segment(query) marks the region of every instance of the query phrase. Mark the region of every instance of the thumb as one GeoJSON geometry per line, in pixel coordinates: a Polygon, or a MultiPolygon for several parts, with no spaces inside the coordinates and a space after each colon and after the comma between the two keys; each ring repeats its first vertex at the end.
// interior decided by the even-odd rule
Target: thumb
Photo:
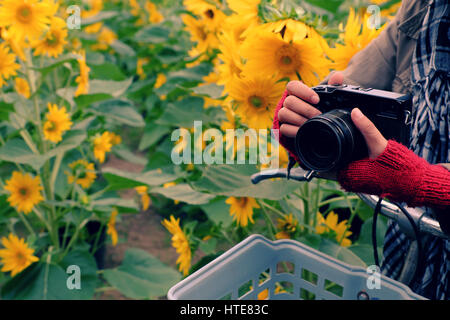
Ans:
{"type": "Polygon", "coordinates": [[[369,157],[373,159],[378,157],[385,149],[387,145],[387,141],[373,123],[357,108],[352,110],[351,117],[355,125],[360,131],[364,137],[369,151],[369,157]]]}
{"type": "Polygon", "coordinates": [[[344,80],[344,77],[342,73],[340,72],[333,72],[330,77],[328,83],[330,85],[339,85],[343,84],[344,80]]]}

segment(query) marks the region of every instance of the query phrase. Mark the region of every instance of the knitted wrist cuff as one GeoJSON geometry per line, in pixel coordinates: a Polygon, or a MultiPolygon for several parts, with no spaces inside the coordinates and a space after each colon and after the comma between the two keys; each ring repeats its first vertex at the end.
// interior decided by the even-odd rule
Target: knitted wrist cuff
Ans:
{"type": "MultiPolygon", "coordinates": [[[[300,161],[299,160],[296,154],[295,149],[295,139],[286,137],[281,135],[281,132],[279,132],[278,139],[281,145],[288,151],[290,156],[294,158],[298,163],[300,161]]],[[[281,125],[279,121],[278,115],[279,111],[283,106],[283,104],[288,95],[288,91],[286,90],[283,95],[277,106],[274,114],[273,127],[274,130],[279,130],[281,125]]]]}
{"type": "Polygon", "coordinates": [[[410,202],[416,197],[417,189],[421,182],[427,167],[430,166],[427,162],[402,145],[390,139],[386,148],[382,154],[375,159],[365,159],[353,162],[345,169],[340,171],[338,175],[338,180],[343,188],[348,191],[374,194],[394,200],[410,202]]]}

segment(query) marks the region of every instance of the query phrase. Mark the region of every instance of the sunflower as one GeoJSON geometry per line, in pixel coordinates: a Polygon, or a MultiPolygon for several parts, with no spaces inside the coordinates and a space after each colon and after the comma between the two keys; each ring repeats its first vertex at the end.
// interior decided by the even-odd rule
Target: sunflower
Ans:
{"type": "Polygon", "coordinates": [[[145,8],[147,11],[149,15],[149,20],[147,20],[151,23],[159,23],[163,21],[164,19],[163,15],[159,12],[155,4],[147,0],[145,4],[145,8]]]}
{"type": "Polygon", "coordinates": [[[250,76],[244,76],[241,78],[236,78],[229,85],[229,96],[238,104],[235,110],[236,115],[240,116],[242,122],[247,124],[251,128],[257,129],[260,128],[269,128],[273,122],[271,118],[280,97],[283,93],[285,85],[281,82],[277,82],[272,76],[265,76],[262,72],[258,72],[250,76]]]}
{"type": "Polygon", "coordinates": [[[119,144],[122,143],[122,139],[121,136],[113,132],[108,133],[110,134],[111,144],[114,146],[119,144]]]}
{"type": "Polygon", "coordinates": [[[149,62],[149,59],[147,58],[138,58],[136,64],[136,73],[139,77],[140,80],[142,80],[146,78],[146,76],[145,72],[143,68],[143,66],[149,62]]]}
{"type": "Polygon", "coordinates": [[[76,97],[82,94],[88,94],[89,90],[89,75],[90,69],[87,65],[86,62],[85,53],[86,52],[82,51],[79,54],[80,56],[77,60],[79,64],[80,68],[80,74],[75,80],[76,83],[78,83],[78,86],[75,93],[75,97],[76,97]]]}
{"type": "Polygon", "coordinates": [[[225,202],[230,205],[230,214],[239,226],[244,227],[248,226],[248,221],[254,224],[253,215],[253,209],[260,208],[255,199],[247,197],[229,197],[225,202]]]}
{"type": "Polygon", "coordinates": [[[111,140],[111,136],[109,131],[105,131],[102,135],[98,134],[95,136],[93,141],[94,147],[94,157],[102,164],[105,160],[105,156],[106,152],[110,152],[113,145],[111,140]]]}
{"type": "Polygon", "coordinates": [[[17,211],[22,212],[26,214],[30,213],[35,205],[39,204],[44,199],[41,193],[43,189],[39,177],[34,177],[28,173],[24,174],[18,171],[14,171],[10,180],[7,179],[5,189],[10,192],[10,196],[8,197],[8,201],[11,206],[15,207],[17,211]]]}
{"type": "Polygon", "coordinates": [[[66,40],[68,32],[66,26],[66,22],[62,19],[54,16],[51,20],[50,27],[42,39],[36,40],[32,42],[32,46],[35,50],[33,55],[40,55],[47,54],[47,56],[57,58],[63,51],[64,45],[68,43],[66,40]]]}
{"type": "Polygon", "coordinates": [[[230,9],[239,15],[240,19],[248,25],[259,22],[258,11],[258,6],[262,0],[227,0],[228,5],[230,9]]]}
{"type": "Polygon", "coordinates": [[[10,53],[10,50],[7,46],[5,42],[1,43],[0,44],[0,89],[4,84],[6,79],[7,81],[11,76],[15,76],[17,73],[16,71],[20,68],[20,65],[15,62],[16,58],[16,56],[12,53],[10,53]]]}
{"type": "Polygon", "coordinates": [[[172,234],[172,245],[176,250],[179,256],[176,262],[179,268],[179,271],[183,273],[184,277],[188,275],[191,263],[192,255],[188,236],[183,231],[180,226],[180,219],[175,219],[174,216],[170,216],[170,221],[165,218],[162,222],[163,226],[172,234]]]}
{"type": "Polygon", "coordinates": [[[362,21],[352,8],[351,8],[344,31],[340,36],[340,41],[344,44],[336,43],[334,48],[329,49],[328,53],[330,57],[334,62],[333,67],[337,70],[344,70],[347,66],[351,58],[358,52],[365,48],[371,41],[377,37],[384,28],[384,27],[377,29],[373,28],[369,28],[368,23],[369,15],[365,15],[362,21]]]}
{"type": "Polygon", "coordinates": [[[141,8],[137,0],[129,0],[129,4],[131,8],[130,13],[134,16],[139,16],[140,14],[141,8]]]}
{"type": "Polygon", "coordinates": [[[109,220],[107,224],[107,229],[106,233],[110,235],[113,247],[114,246],[116,246],[118,242],[118,233],[115,227],[116,223],[116,218],[118,214],[118,213],[117,209],[114,209],[111,213],[110,219],[109,220]]]}
{"type": "Polygon", "coordinates": [[[213,1],[205,0],[184,0],[183,3],[187,10],[193,13],[201,18],[206,20],[207,25],[209,26],[209,30],[214,30],[218,27],[225,17],[225,14],[219,10],[220,5],[218,1],[212,0],[213,1]]]}
{"type": "Polygon", "coordinates": [[[191,41],[197,43],[196,47],[191,50],[189,54],[191,56],[195,56],[197,52],[201,54],[207,51],[218,47],[219,42],[215,33],[208,29],[208,25],[206,23],[204,19],[197,19],[189,15],[183,15],[182,20],[185,25],[185,30],[190,33],[190,37],[191,41]]]}
{"type": "Polygon", "coordinates": [[[16,78],[15,79],[15,90],[24,97],[28,99],[30,96],[30,88],[28,84],[27,80],[18,77],[16,78]]]}
{"type": "Polygon", "coordinates": [[[316,85],[320,79],[326,76],[329,72],[330,63],[326,58],[321,42],[318,37],[306,37],[301,40],[293,40],[299,38],[299,32],[284,34],[281,32],[276,33],[262,28],[257,32],[253,31],[242,44],[241,51],[242,56],[247,59],[246,69],[249,73],[256,74],[274,74],[279,73],[282,78],[296,79],[299,75],[301,80],[309,86],[316,85]]]}
{"type": "Polygon", "coordinates": [[[0,249],[0,263],[4,265],[1,270],[3,272],[11,272],[11,276],[13,277],[27,268],[33,263],[39,260],[36,256],[33,255],[34,249],[29,248],[27,242],[26,244],[23,238],[19,238],[11,233],[10,232],[8,238],[2,236],[1,242],[5,249],[0,249]]]}
{"type": "Polygon", "coordinates": [[[291,239],[294,234],[295,234],[297,230],[298,222],[293,216],[293,214],[285,215],[286,216],[282,219],[277,219],[279,232],[275,235],[276,239],[291,239]]]}
{"type": "Polygon", "coordinates": [[[103,27],[97,38],[97,43],[91,46],[92,51],[93,50],[107,50],[113,42],[114,43],[117,39],[117,35],[110,29],[106,27],[103,27]]]}
{"type": "Polygon", "coordinates": [[[139,187],[134,187],[139,196],[140,194],[142,206],[142,210],[146,211],[149,207],[151,203],[151,200],[148,194],[148,187],[146,186],[137,186],[139,187]]]}
{"type": "Polygon", "coordinates": [[[87,190],[91,186],[97,177],[95,170],[94,164],[82,159],[70,163],[69,166],[70,170],[71,168],[71,172],[65,171],[68,178],[68,183],[71,184],[75,183],[78,184],[87,190]]]}
{"type": "Polygon", "coordinates": [[[235,34],[234,36],[233,30],[224,30],[218,37],[220,43],[219,47],[220,53],[218,57],[222,63],[217,68],[219,75],[218,79],[217,84],[222,85],[226,87],[233,81],[235,77],[240,77],[244,66],[242,62],[240,54],[239,55],[240,46],[239,42],[235,38],[235,34]]]}
{"type": "Polygon", "coordinates": [[[70,116],[67,112],[65,107],[60,108],[55,104],[48,103],[48,112],[46,116],[46,121],[43,128],[44,138],[55,143],[56,143],[62,140],[62,136],[65,132],[65,131],[69,130],[72,124],[70,120],[70,116]]]}
{"type": "Polygon", "coordinates": [[[55,4],[48,0],[2,0],[0,8],[0,27],[7,27],[11,35],[18,40],[22,40],[26,38],[33,40],[37,39],[48,26],[50,22],[50,17],[56,12],[55,4]]]}
{"type": "Polygon", "coordinates": [[[164,74],[160,73],[157,76],[156,81],[154,85],[154,86],[155,89],[159,88],[166,83],[167,79],[167,78],[164,74]]]}
{"type": "Polygon", "coordinates": [[[346,247],[351,245],[351,240],[347,238],[353,233],[349,229],[348,221],[344,220],[338,223],[338,215],[331,210],[324,219],[321,213],[317,213],[317,217],[318,221],[316,227],[316,234],[323,234],[330,233],[335,236],[336,241],[342,246],[346,247]]]}

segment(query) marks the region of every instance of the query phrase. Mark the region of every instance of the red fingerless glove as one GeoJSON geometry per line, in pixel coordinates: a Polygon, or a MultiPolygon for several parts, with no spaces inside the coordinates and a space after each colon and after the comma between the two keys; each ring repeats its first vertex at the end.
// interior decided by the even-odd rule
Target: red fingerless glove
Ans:
{"type": "MultiPolygon", "coordinates": [[[[294,158],[298,163],[300,161],[299,160],[295,152],[295,139],[286,137],[281,135],[280,131],[278,139],[281,145],[288,151],[290,156],[294,158]]],[[[278,130],[280,129],[280,123],[278,117],[279,110],[283,107],[283,104],[288,95],[288,91],[285,91],[280,101],[279,102],[275,111],[273,123],[273,129],[278,130]]]]}
{"type": "Polygon", "coordinates": [[[393,140],[389,140],[385,151],[375,159],[368,158],[350,163],[347,168],[341,170],[338,174],[338,180],[342,187],[347,191],[364,193],[376,195],[388,198],[394,201],[406,202],[410,206],[424,206],[442,208],[450,206],[450,171],[439,165],[432,165],[401,144],[393,140]]]}

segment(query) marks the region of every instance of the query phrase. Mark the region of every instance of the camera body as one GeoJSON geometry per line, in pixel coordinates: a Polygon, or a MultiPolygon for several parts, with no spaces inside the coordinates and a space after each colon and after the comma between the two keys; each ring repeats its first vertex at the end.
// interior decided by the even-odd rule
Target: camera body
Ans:
{"type": "Polygon", "coordinates": [[[298,130],[295,140],[296,153],[303,168],[320,172],[328,172],[338,170],[342,168],[352,161],[369,156],[367,146],[362,135],[353,123],[350,116],[352,108],[359,108],[375,125],[386,139],[393,139],[408,146],[410,134],[412,101],[410,96],[386,91],[349,85],[321,85],[311,88],[320,96],[320,102],[315,106],[323,113],[309,120],[298,130]]]}

